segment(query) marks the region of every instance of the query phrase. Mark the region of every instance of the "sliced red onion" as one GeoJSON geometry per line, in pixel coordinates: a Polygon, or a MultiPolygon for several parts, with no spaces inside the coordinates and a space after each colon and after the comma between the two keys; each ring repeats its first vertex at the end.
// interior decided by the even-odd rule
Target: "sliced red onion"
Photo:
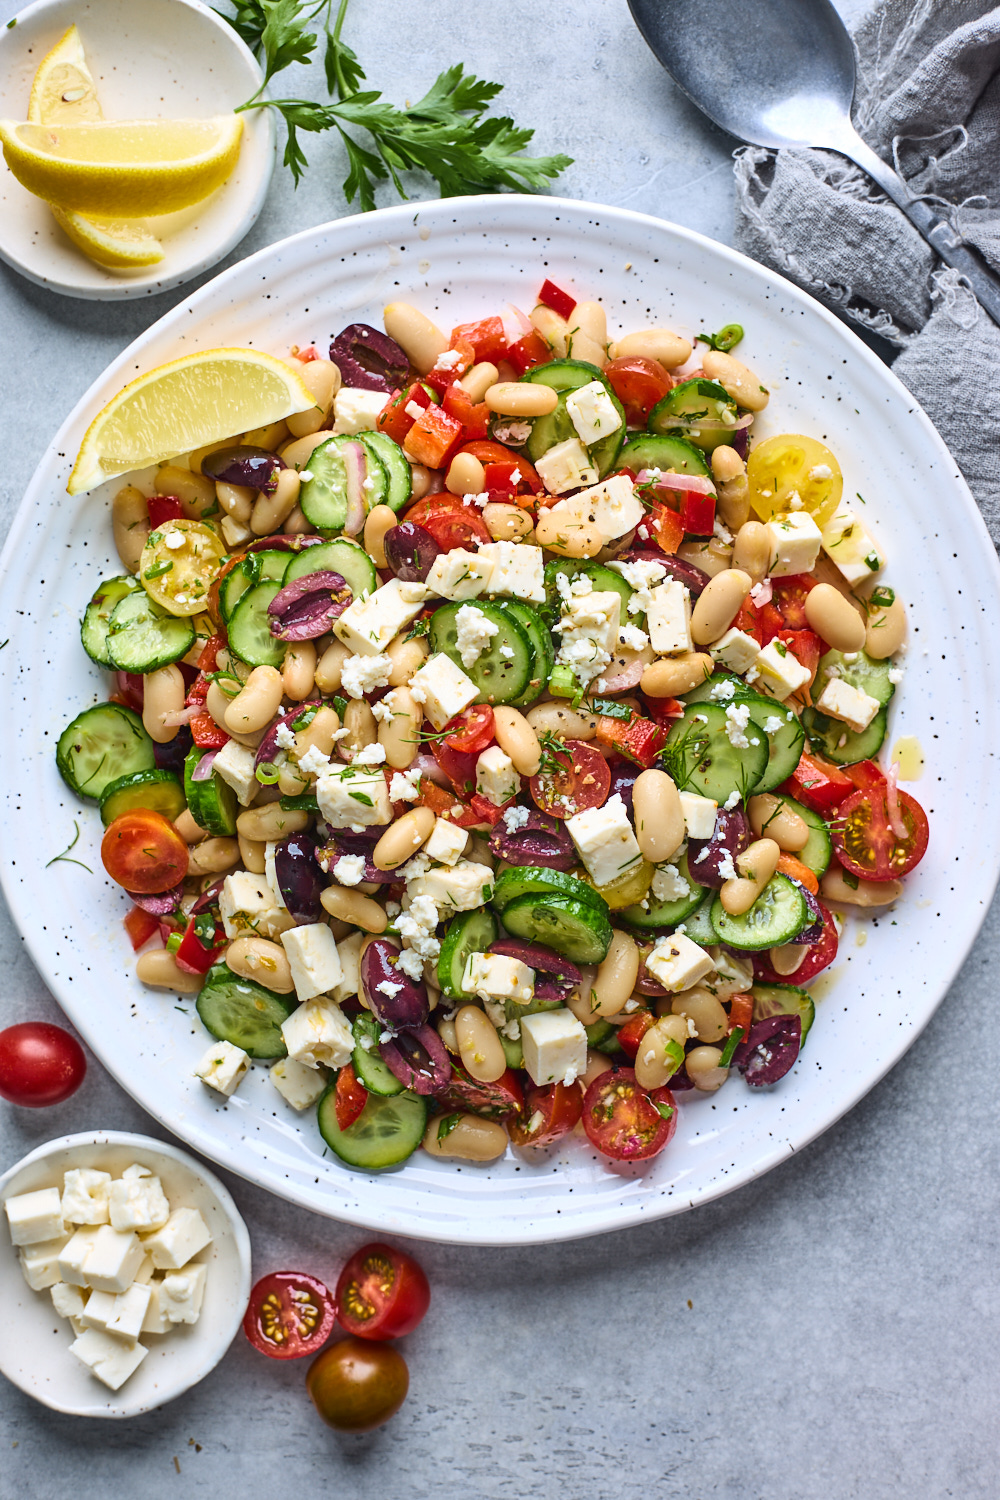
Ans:
{"type": "Polygon", "coordinates": [[[741,807],[730,810],[720,807],[717,811],[713,835],[708,839],[690,839],[688,849],[688,868],[692,878],[697,884],[719,890],[730,875],[722,870],[724,865],[727,872],[730,862],[735,866],[735,861],[750,845],[752,838],[748,821],[741,807]]]}
{"type": "Polygon", "coordinates": [[[396,959],[400,950],[398,943],[386,938],[377,938],[366,946],[361,960],[360,977],[361,991],[376,1019],[383,1025],[394,1030],[421,1027],[429,1015],[429,1001],[426,987],[422,980],[416,981],[397,966],[396,959]]]}
{"type": "Polygon", "coordinates": [[[189,725],[195,717],[204,712],[204,703],[199,702],[162,715],[162,722],[165,727],[180,727],[189,725]]]}
{"type": "MultiPolygon", "coordinates": [[[[749,447],[749,433],[750,421],[740,421],[734,430],[730,445],[745,461],[749,447]]],[[[752,413],[749,418],[752,422],[752,413]]]]}
{"type": "Polygon", "coordinates": [[[531,334],[533,330],[533,326],[522,310],[512,303],[507,303],[505,308],[501,314],[505,334],[508,344],[512,344],[531,334]]]}
{"type": "Polygon", "coordinates": [[[793,1066],[801,1048],[801,1017],[797,1015],[780,1014],[755,1022],[751,1027],[749,1035],[735,1050],[733,1062],[751,1086],[760,1087],[774,1084],[787,1074],[793,1066]]]}
{"type": "Polygon", "coordinates": [[[665,568],[670,576],[685,584],[689,589],[693,597],[698,597],[710,581],[710,576],[702,570],[684,560],[647,548],[638,548],[629,552],[624,560],[630,562],[656,563],[665,568]]]}
{"type": "Polygon", "coordinates": [[[489,846],[492,853],[512,865],[545,867],[566,872],[577,863],[577,855],[570,836],[558,821],[534,810],[529,810],[527,821],[511,833],[502,817],[489,834],[489,846]]]}
{"type": "Polygon", "coordinates": [[[317,639],[327,632],[333,620],[345,611],[353,600],[353,593],[342,576],[331,570],[320,570],[297,579],[281,589],[268,606],[271,635],[279,640],[294,641],[317,639]]]}
{"type": "Polygon", "coordinates": [[[219,752],[217,749],[205,752],[192,773],[192,782],[206,782],[211,777],[213,763],[219,752]]]}
{"type": "Polygon", "coordinates": [[[126,893],[134,903],[138,907],[150,914],[157,916],[166,916],[176,909],[184,893],[183,884],[179,884],[170,890],[162,893],[146,894],[127,891],[126,893]]]}
{"type": "Polygon", "coordinates": [[[320,900],[322,885],[315,856],[316,848],[314,839],[307,834],[298,831],[277,843],[274,853],[275,874],[282,897],[289,912],[299,924],[315,923],[321,919],[323,912],[320,900]]]}
{"type": "Polygon", "coordinates": [[[404,385],[409,375],[409,361],[403,349],[385,333],[367,324],[357,323],[344,328],[330,344],[329,359],[340,369],[343,385],[350,388],[380,391],[389,394],[397,387],[404,385]]]}
{"type": "Polygon", "coordinates": [[[253,446],[237,445],[214,451],[202,460],[202,473],[211,478],[235,485],[256,490],[271,495],[276,491],[279,472],[287,466],[276,453],[253,446]]]}
{"type": "Polygon", "coordinates": [[[436,1030],[429,1025],[423,1024],[399,1032],[393,1039],[379,1044],[380,1055],[395,1076],[408,1088],[421,1095],[430,1095],[448,1083],[451,1077],[451,1068],[447,1053],[436,1030]]]}
{"type": "Polygon", "coordinates": [[[825,925],[823,911],[817,898],[807,886],[797,880],[792,879],[791,883],[799,889],[805,900],[812,920],[809,925],[793,938],[789,939],[790,943],[798,945],[812,945],[818,942],[823,935],[825,925]]]}
{"type": "Polygon", "coordinates": [[[364,487],[368,474],[369,451],[359,441],[348,441],[343,443],[340,451],[345,467],[347,498],[347,513],[343,529],[345,535],[353,537],[359,534],[363,529],[367,513],[367,492],[364,487]]]}
{"type": "Polygon", "coordinates": [[[309,536],[287,535],[278,533],[257,539],[247,545],[244,552],[251,553],[268,550],[273,550],[297,552],[308,546],[320,544],[329,539],[318,536],[309,536]]]}
{"type": "Polygon", "coordinates": [[[886,803],[889,825],[893,833],[898,840],[905,842],[910,834],[902,817],[898,787],[899,765],[897,761],[892,761],[886,773],[886,803]]]}
{"type": "Polygon", "coordinates": [[[608,667],[594,686],[599,694],[612,696],[628,691],[638,686],[645,669],[655,658],[651,648],[647,646],[638,651],[625,647],[619,647],[608,667]]]}
{"type": "Polygon", "coordinates": [[[637,476],[637,484],[650,487],[658,491],[686,491],[706,495],[715,495],[716,489],[714,482],[706,476],[689,475],[678,473],[657,471],[642,469],[637,476]]]}
{"type": "Polygon", "coordinates": [[[503,955],[519,960],[534,970],[536,974],[534,990],[535,997],[540,1000],[563,1000],[582,985],[582,974],[577,966],[543,946],[512,939],[502,939],[490,944],[489,952],[503,955]]]}
{"type": "Polygon", "coordinates": [[[416,523],[405,521],[387,531],[383,541],[386,559],[395,576],[405,582],[425,582],[434,562],[441,552],[441,548],[431,534],[416,523]]]}
{"type": "Polygon", "coordinates": [[[419,771],[421,776],[425,777],[446,789],[451,789],[451,783],[448,776],[430,751],[419,751],[411,765],[419,771]]]}
{"type": "Polygon", "coordinates": [[[198,898],[190,909],[190,915],[196,915],[208,909],[217,902],[225,881],[226,876],[221,876],[212,883],[198,898]]]}

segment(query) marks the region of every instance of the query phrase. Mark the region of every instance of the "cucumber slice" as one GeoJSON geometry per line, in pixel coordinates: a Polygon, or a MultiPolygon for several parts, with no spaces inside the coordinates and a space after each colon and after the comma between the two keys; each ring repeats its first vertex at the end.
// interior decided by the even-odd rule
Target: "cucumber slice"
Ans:
{"type": "Polygon", "coordinates": [[[801,1019],[801,1041],[803,1045],[815,1018],[815,1005],[807,991],[793,985],[777,984],[772,985],[754,984],[750,992],[754,1002],[752,1020],[757,1021],[781,1014],[798,1014],[801,1019]]]}
{"type": "Polygon", "coordinates": [[[724,388],[716,382],[705,378],[694,378],[682,382],[676,386],[653,407],[647,426],[650,433],[670,435],[670,429],[679,419],[694,427],[699,419],[725,421],[727,412],[735,423],[737,406],[724,388]]]}
{"type": "Polygon", "coordinates": [[[711,919],[718,941],[741,950],[758,951],[787,943],[810,923],[809,909],[801,890],[783,875],[775,874],[749,910],[740,916],[731,916],[723,909],[720,896],[715,898],[711,911],[711,919]]]}
{"type": "Polygon", "coordinates": [[[750,707],[751,721],[757,724],[766,737],[768,744],[768,760],[764,771],[754,790],[755,793],[768,792],[781,785],[792,775],[800,760],[805,738],[805,732],[800,721],[791,710],[779,703],[743,693],[738,695],[734,701],[746,703],[750,707]]]}
{"type": "Polygon", "coordinates": [[[331,1084],[320,1099],[317,1109],[318,1126],[324,1141],[339,1158],[350,1166],[369,1171],[384,1169],[406,1160],[421,1144],[427,1121],[427,1107],[423,1099],[409,1091],[390,1098],[371,1093],[360,1117],[345,1131],[336,1124],[335,1084],[331,1084]]]}
{"type": "Polygon", "coordinates": [[[362,545],[347,538],[336,538],[322,544],[306,548],[293,557],[284,578],[284,584],[288,585],[300,578],[319,571],[332,570],[342,576],[356,598],[362,597],[365,592],[373,593],[379,585],[379,578],[374,564],[362,545]]]}
{"type": "Polygon", "coordinates": [[[195,745],[184,759],[184,793],[194,821],[212,836],[231,837],[235,835],[238,803],[234,789],[213,772],[207,779],[200,781],[193,780],[193,773],[206,752],[195,745]]]}
{"type": "Polygon", "coordinates": [[[288,1053],[279,1027],[296,1007],[295,998],[282,996],[237,975],[223,962],[211,968],[196,1003],[198,1013],[204,1025],[213,1036],[239,1047],[255,1060],[284,1058],[288,1053]]]}
{"type": "Polygon", "coordinates": [[[370,1093],[385,1097],[393,1097],[403,1092],[404,1085],[392,1072],[380,1056],[377,1046],[381,1028],[370,1013],[364,1011],[355,1017],[352,1026],[355,1043],[352,1059],[355,1074],[370,1093]]]}
{"type": "Polygon", "coordinates": [[[662,757],[664,767],[670,772],[679,789],[694,791],[723,805],[735,791],[744,800],[756,789],[768,763],[769,745],[767,737],[751,717],[746,730],[747,748],[733,746],[727,731],[728,722],[724,706],[708,702],[689,705],[671,730],[662,757]]]}
{"type": "Polygon", "coordinates": [[[588,1049],[596,1049],[603,1043],[607,1042],[615,1033],[615,1029],[608,1020],[599,1019],[585,1026],[588,1049]]]}
{"type": "Polygon", "coordinates": [[[711,913],[716,897],[715,890],[709,890],[697,908],[684,919],[685,934],[694,942],[703,947],[713,947],[718,941],[711,919],[711,913]]]}
{"type": "Polygon", "coordinates": [[[288,550],[276,548],[272,549],[263,549],[249,556],[257,558],[259,566],[258,578],[253,581],[275,580],[279,582],[284,582],[289,567],[294,554],[288,550]]]}
{"type": "Polygon", "coordinates": [[[664,472],[675,472],[694,476],[711,477],[711,471],[703,453],[690,442],[680,437],[649,433],[635,435],[627,441],[621,453],[621,464],[635,471],[656,468],[664,472]]]}
{"type": "Polygon", "coordinates": [[[821,658],[817,669],[816,682],[820,685],[817,698],[831,676],[839,676],[849,685],[862,691],[874,699],[882,706],[886,706],[894,695],[895,687],[889,676],[893,664],[891,659],[879,660],[873,659],[863,650],[851,654],[850,659],[837,650],[830,650],[821,658]]]}
{"type": "Polygon", "coordinates": [[[310,478],[302,483],[299,496],[299,503],[308,521],[320,531],[337,531],[342,529],[347,518],[348,505],[347,468],[338,438],[332,437],[316,448],[307,461],[310,478]]]}
{"type": "Polygon", "coordinates": [[[524,895],[509,903],[502,914],[503,927],[513,936],[544,945],[577,963],[600,963],[606,955],[611,942],[612,930],[608,917],[593,904],[562,895],[545,893],[524,895]]]}
{"type": "Polygon", "coordinates": [[[452,919],[443,938],[438,963],[438,978],[442,991],[452,999],[468,1000],[474,998],[462,989],[462,982],[468,957],[474,953],[486,951],[497,936],[497,924],[492,914],[486,908],[459,914],[452,919]]]}
{"type": "Polygon", "coordinates": [[[573,876],[559,871],[536,867],[509,866],[497,877],[491,901],[502,916],[504,909],[513,901],[525,895],[543,893],[566,896],[592,907],[606,917],[609,909],[606,902],[594,888],[573,876]]]}
{"type": "Polygon", "coordinates": [[[150,809],[159,812],[173,823],[187,805],[177,774],[168,770],[152,769],[132,773],[119,778],[108,785],[100,798],[100,812],[103,825],[107,827],[117,816],[138,808],[150,809]]]}
{"type": "Polygon", "coordinates": [[[288,551],[276,549],[267,549],[254,553],[249,553],[241,561],[223,580],[219,592],[219,605],[224,621],[229,620],[241,598],[253,585],[266,580],[284,582],[294,555],[288,551]]]}
{"type": "Polygon", "coordinates": [[[107,649],[111,665],[121,670],[139,674],[146,674],[177,661],[188,653],[195,641],[195,631],[190,618],[171,615],[154,602],[143,589],[123,595],[112,611],[107,632],[107,649]]]}
{"type": "Polygon", "coordinates": [[[825,758],[838,765],[849,765],[863,760],[876,758],[885,738],[887,727],[887,710],[884,706],[878,712],[867,729],[859,734],[851,730],[841,721],[832,719],[813,708],[803,709],[802,722],[809,740],[825,758]]]}
{"type": "Polygon", "coordinates": [[[530,370],[521,378],[524,382],[548,385],[559,393],[557,406],[552,413],[535,419],[527,444],[528,456],[534,461],[558,443],[579,436],[566,408],[566,395],[597,380],[604,386],[620,417],[620,424],[617,430],[587,449],[601,479],[613,468],[623,443],[626,429],[624,410],[616,394],[598,367],[585,362],[566,359],[553,361],[530,370]]]}
{"type": "Polygon", "coordinates": [[[711,676],[682,696],[682,701],[686,704],[721,701],[723,706],[735,700],[735,695],[756,697],[739,676],[726,671],[716,670],[711,676]],[[728,682],[732,684],[734,689],[734,697],[721,700],[713,697],[714,691],[721,685],[728,682]]]}
{"type": "Polygon", "coordinates": [[[558,611],[562,605],[556,581],[557,575],[562,573],[571,582],[577,577],[582,575],[590,578],[594,591],[617,592],[621,599],[620,619],[623,624],[632,618],[627,613],[627,605],[634,591],[620,574],[595,562],[584,559],[569,559],[555,558],[545,565],[544,580],[549,606],[558,611]]]}
{"type": "Polygon", "coordinates": [[[686,895],[658,902],[650,893],[647,906],[638,903],[619,911],[618,916],[629,926],[639,931],[654,928],[674,927],[683,921],[700,906],[706,890],[692,879],[686,853],[676,863],[677,872],[687,882],[688,890],[686,895]]]}
{"type": "Polygon", "coordinates": [[[88,709],[73,719],[60,736],[56,751],[57,768],[67,785],[80,796],[98,800],[112,783],[124,777],[155,768],[154,746],[137,713],[122,704],[102,703],[88,709]]]}
{"type": "Polygon", "coordinates": [[[832,857],[832,841],[828,825],[820,814],[791,798],[783,795],[780,801],[804,820],[809,831],[808,843],[800,850],[796,852],[795,857],[809,868],[819,878],[826,872],[832,857]]]}
{"type": "Polygon", "coordinates": [[[228,636],[230,649],[240,659],[253,667],[266,665],[281,668],[284,659],[287,643],[275,639],[271,634],[267,607],[280,591],[283,584],[276,580],[265,580],[252,586],[239,600],[228,623],[228,636]]]}
{"type": "Polygon", "coordinates": [[[606,1056],[624,1055],[624,1049],[618,1037],[616,1029],[612,1028],[611,1033],[603,1040],[597,1043],[594,1049],[606,1056]]]}
{"type": "Polygon", "coordinates": [[[381,461],[386,473],[386,491],[381,501],[395,511],[399,512],[410,499],[412,491],[412,473],[410,465],[399,445],[386,433],[378,431],[368,431],[357,434],[358,439],[381,461]]]}
{"type": "Polygon", "coordinates": [[[510,616],[525,632],[532,650],[532,663],[530,681],[523,693],[513,700],[513,707],[527,707],[543,694],[555,663],[555,651],[551,633],[537,609],[523,602],[506,599],[496,599],[491,602],[510,616]]]}
{"type": "Polygon", "coordinates": [[[508,1068],[517,1069],[523,1068],[523,1046],[520,1039],[513,1039],[500,1032],[499,1037],[508,1068]]]}
{"type": "Polygon", "coordinates": [[[525,692],[531,680],[533,657],[528,635],[509,613],[493,604],[474,601],[467,605],[458,602],[448,603],[437,609],[431,618],[429,632],[430,653],[445,652],[477,686],[477,701],[494,704],[511,702],[525,692]],[[457,647],[457,617],[460,609],[468,607],[478,610],[499,629],[472,667],[464,667],[457,647]]]}
{"type": "Polygon", "coordinates": [[[81,622],[81,642],[88,656],[97,664],[106,668],[114,668],[108,650],[108,635],[111,616],[116,605],[129,594],[141,590],[141,584],[132,575],[121,575],[102,582],[88,604],[81,622]]]}

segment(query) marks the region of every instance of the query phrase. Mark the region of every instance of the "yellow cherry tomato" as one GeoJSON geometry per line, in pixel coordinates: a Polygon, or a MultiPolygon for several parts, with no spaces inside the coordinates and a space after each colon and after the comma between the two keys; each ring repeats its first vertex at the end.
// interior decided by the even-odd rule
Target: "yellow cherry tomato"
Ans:
{"type": "Polygon", "coordinates": [[[836,458],[825,445],[810,437],[792,434],[771,437],[752,449],[747,464],[750,505],[760,520],[767,521],[775,514],[800,509],[808,510],[821,530],[833,515],[842,496],[843,476],[836,458]]]}
{"type": "Polygon", "coordinates": [[[219,573],[227,553],[224,544],[213,528],[207,523],[181,519],[166,521],[151,533],[141,554],[139,578],[150,597],[172,615],[186,617],[202,614],[206,610],[209,588],[219,573]]]}
{"type": "Polygon", "coordinates": [[[581,877],[597,891],[607,903],[610,909],[614,911],[622,910],[643,900],[649,893],[655,868],[651,863],[643,860],[622,878],[606,886],[597,886],[586,872],[581,872],[581,877]]]}

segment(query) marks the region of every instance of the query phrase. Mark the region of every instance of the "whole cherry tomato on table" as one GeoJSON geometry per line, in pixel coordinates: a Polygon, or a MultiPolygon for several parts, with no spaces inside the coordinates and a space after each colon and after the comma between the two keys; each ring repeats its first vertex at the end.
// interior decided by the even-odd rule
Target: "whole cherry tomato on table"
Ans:
{"type": "Polygon", "coordinates": [[[373,1243],[365,1246],[353,1255],[342,1272],[336,1287],[337,1316],[343,1327],[353,1336],[368,1340],[381,1340],[401,1337],[413,1331],[422,1320],[429,1306],[431,1293],[425,1273],[416,1261],[404,1252],[382,1243],[373,1243]]]}
{"type": "Polygon", "coordinates": [[[323,1351],[309,1368],[306,1379],[307,1389],[322,1419],[334,1430],[347,1433],[367,1432],[385,1423],[399,1410],[407,1394],[409,1382],[408,1368],[402,1356],[389,1345],[347,1337],[323,1351]]]}
{"type": "Polygon", "coordinates": [[[58,1104],[69,1098],[83,1082],[87,1065],[83,1049],[74,1037],[60,1027],[45,1022],[26,1022],[11,1026],[0,1032],[0,1096],[14,1104],[36,1108],[58,1104]]]}
{"type": "Polygon", "coordinates": [[[259,1280],[253,1288],[243,1323],[244,1333],[254,1348],[274,1359],[295,1359],[316,1353],[332,1332],[336,1315],[334,1299],[326,1286],[319,1280],[305,1273],[287,1271],[272,1273],[259,1280]]]}

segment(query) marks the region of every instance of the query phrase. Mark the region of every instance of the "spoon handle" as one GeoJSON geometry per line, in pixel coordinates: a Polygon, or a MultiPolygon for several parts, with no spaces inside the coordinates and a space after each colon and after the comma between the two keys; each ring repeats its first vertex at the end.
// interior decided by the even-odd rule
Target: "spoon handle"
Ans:
{"type": "Polygon", "coordinates": [[[922,236],[946,264],[956,269],[967,278],[979,302],[996,324],[1000,325],[1000,280],[975,250],[961,241],[950,224],[926,202],[912,197],[904,180],[877,155],[851,127],[829,143],[865,170],[904,212],[922,236]]]}

